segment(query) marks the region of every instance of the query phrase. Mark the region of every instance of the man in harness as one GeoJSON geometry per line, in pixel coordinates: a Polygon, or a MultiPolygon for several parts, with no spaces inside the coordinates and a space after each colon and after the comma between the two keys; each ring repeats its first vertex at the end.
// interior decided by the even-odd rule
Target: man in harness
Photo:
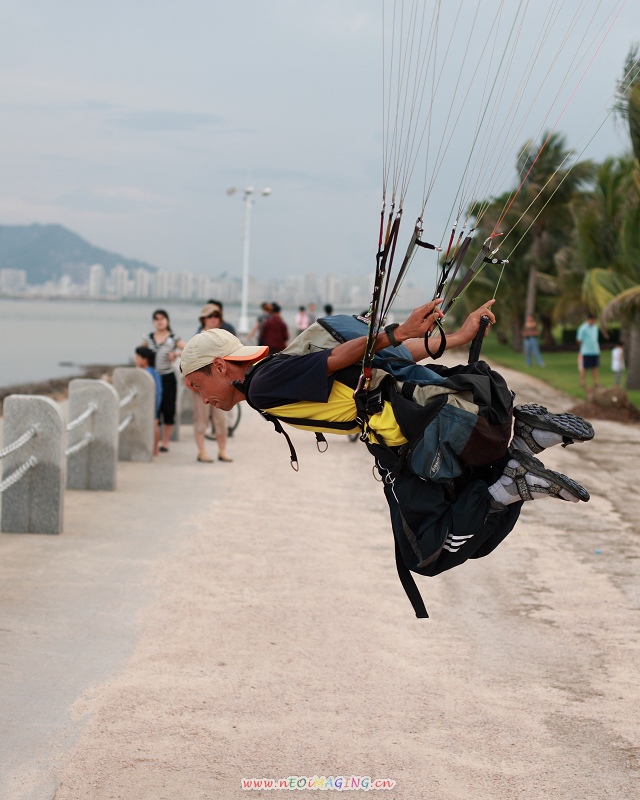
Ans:
{"type": "MultiPolygon", "coordinates": [[[[372,377],[365,392],[360,381],[362,361],[367,346],[366,323],[344,316],[322,318],[281,353],[267,357],[267,348],[243,345],[235,336],[218,329],[196,334],[183,350],[181,370],[205,402],[227,411],[244,399],[287,437],[296,468],[295,452],[280,422],[314,432],[320,441],[325,433],[360,433],[376,461],[390,509],[399,576],[419,618],[429,616],[409,571],[431,576],[490,553],[513,529],[524,501],[552,497],[570,502],[587,501],[590,494],[572,479],[548,469],[534,455],[549,447],[593,439],[591,424],[573,414],[552,414],[540,404],[512,407],[512,395],[502,378],[483,362],[453,369],[415,363],[428,357],[426,339],[442,316],[437,299],[414,310],[405,322],[377,332],[372,377]]],[[[445,337],[447,349],[471,343],[478,331],[483,316],[495,323],[491,300],[469,315],[458,331],[445,337]]],[[[439,343],[436,336],[430,338],[431,348],[439,343]]]]}

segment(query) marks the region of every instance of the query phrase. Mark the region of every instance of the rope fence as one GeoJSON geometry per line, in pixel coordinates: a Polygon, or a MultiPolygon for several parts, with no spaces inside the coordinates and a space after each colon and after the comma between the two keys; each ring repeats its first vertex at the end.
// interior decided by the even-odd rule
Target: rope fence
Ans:
{"type": "Polygon", "coordinates": [[[119,461],[153,462],[155,403],[155,382],[147,372],[134,367],[121,367],[114,370],[113,382],[80,378],[70,381],[66,416],[59,403],[48,397],[32,395],[9,395],[3,402],[4,417],[0,445],[0,531],[10,533],[35,533],[58,534],[63,530],[65,490],[114,491],[117,487],[117,466],[119,461]]]}
{"type": "Polygon", "coordinates": [[[29,470],[36,466],[38,462],[36,457],[32,455],[28,460],[3,480],[0,484],[0,494],[20,480],[29,470]]]}
{"type": "Polygon", "coordinates": [[[77,428],[90,418],[91,416],[98,408],[97,404],[91,401],[88,405],[87,409],[76,418],[68,423],[66,427],[67,433],[77,428]]]}
{"type": "Polygon", "coordinates": [[[134,418],[134,414],[130,413],[122,420],[118,426],[119,433],[122,433],[133,420],[134,418]]]}
{"type": "Polygon", "coordinates": [[[87,433],[83,438],[73,445],[68,447],[65,451],[65,456],[68,457],[80,451],[90,444],[93,441],[94,437],[92,433],[87,433]]]}
{"type": "Polygon", "coordinates": [[[122,408],[126,407],[136,396],[138,392],[136,388],[132,388],[119,402],[119,407],[122,408]]]}
{"type": "Polygon", "coordinates": [[[26,432],[11,444],[1,449],[0,450],[0,459],[1,459],[21,448],[25,444],[33,438],[38,432],[37,426],[33,425],[28,428],[26,432]]]}

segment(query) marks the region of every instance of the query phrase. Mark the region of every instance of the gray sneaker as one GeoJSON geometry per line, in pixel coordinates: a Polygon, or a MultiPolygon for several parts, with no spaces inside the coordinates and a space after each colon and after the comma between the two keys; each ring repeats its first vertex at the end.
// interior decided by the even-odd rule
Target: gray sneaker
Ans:
{"type": "Polygon", "coordinates": [[[546,468],[540,460],[529,454],[514,448],[509,448],[509,458],[517,462],[517,467],[506,466],[502,473],[513,479],[522,501],[533,500],[532,492],[539,494],[544,494],[564,500],[560,493],[563,490],[577,500],[587,502],[590,498],[588,491],[574,480],[565,475],[546,468]],[[548,487],[538,486],[532,486],[528,484],[525,477],[527,473],[540,477],[550,483],[548,487]]]}
{"type": "Polygon", "coordinates": [[[541,453],[545,448],[536,442],[532,434],[534,429],[549,431],[559,434],[563,439],[562,447],[565,447],[576,442],[590,441],[594,436],[594,429],[588,421],[579,416],[568,413],[553,414],[548,411],[546,407],[534,403],[515,406],[513,414],[515,420],[514,431],[514,436],[520,437],[534,454],[541,453]]]}

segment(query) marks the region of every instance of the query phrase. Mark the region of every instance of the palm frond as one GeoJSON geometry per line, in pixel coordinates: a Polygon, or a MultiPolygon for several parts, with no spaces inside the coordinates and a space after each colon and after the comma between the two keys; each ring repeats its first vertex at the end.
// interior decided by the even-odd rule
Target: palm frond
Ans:
{"type": "Polygon", "coordinates": [[[640,311],[640,285],[636,285],[620,293],[606,304],[602,310],[601,317],[603,321],[610,321],[620,319],[628,321],[637,315],[640,311]]]}

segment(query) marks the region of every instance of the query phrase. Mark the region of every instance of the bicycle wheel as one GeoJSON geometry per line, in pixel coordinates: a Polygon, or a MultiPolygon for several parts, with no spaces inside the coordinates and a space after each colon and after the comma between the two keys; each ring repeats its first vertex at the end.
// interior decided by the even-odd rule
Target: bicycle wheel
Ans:
{"type": "MultiPolygon", "coordinates": [[[[240,404],[234,406],[234,408],[227,412],[227,436],[232,437],[239,424],[241,416],[241,411],[240,404]]],[[[215,428],[212,417],[210,420],[209,428],[205,433],[205,438],[212,441],[216,440],[215,428]]]]}
{"type": "Polygon", "coordinates": [[[228,432],[228,436],[232,437],[234,433],[240,422],[241,416],[241,404],[237,403],[227,414],[228,432]]]}

